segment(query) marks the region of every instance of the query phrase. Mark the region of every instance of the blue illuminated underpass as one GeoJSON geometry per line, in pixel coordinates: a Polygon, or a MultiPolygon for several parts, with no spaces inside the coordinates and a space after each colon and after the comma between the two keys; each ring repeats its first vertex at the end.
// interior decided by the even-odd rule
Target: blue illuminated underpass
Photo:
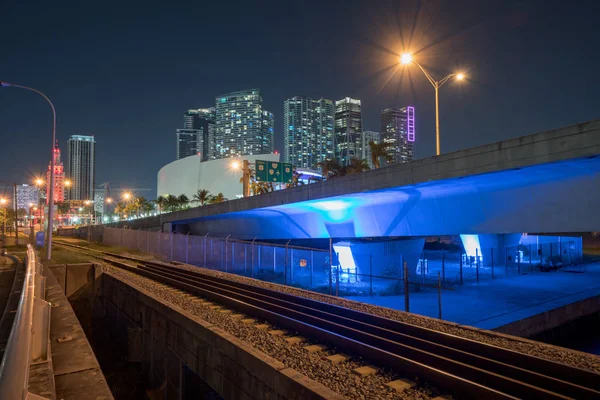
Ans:
{"type": "Polygon", "coordinates": [[[482,234],[506,234],[526,232],[590,232],[600,226],[600,217],[595,199],[600,198],[600,157],[590,157],[539,165],[504,171],[365,192],[212,216],[180,222],[188,225],[192,233],[199,235],[207,233],[251,240],[341,238],[420,237],[439,235],[482,234]]]}

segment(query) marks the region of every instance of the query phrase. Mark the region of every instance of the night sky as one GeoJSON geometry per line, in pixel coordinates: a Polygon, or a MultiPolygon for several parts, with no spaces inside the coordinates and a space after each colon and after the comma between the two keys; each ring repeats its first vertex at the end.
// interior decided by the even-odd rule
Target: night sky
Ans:
{"type": "MultiPolygon", "coordinates": [[[[182,114],[188,109],[214,106],[215,96],[240,89],[261,88],[266,109],[276,114],[276,150],[282,151],[283,100],[296,95],[337,100],[348,95],[362,100],[364,129],[379,131],[379,112],[386,107],[416,106],[416,158],[431,156],[435,151],[433,89],[416,66],[397,69],[398,54],[408,49],[437,79],[460,69],[468,74],[468,82],[449,82],[440,90],[442,153],[585,121],[600,117],[600,0],[553,1],[354,1],[350,0],[290,1],[154,1],[84,2],[3,0],[0,23],[0,80],[34,87],[46,93],[54,101],[58,114],[58,138],[63,154],[70,134],[94,134],[97,142],[97,184],[108,180],[113,188],[148,188],[137,193],[152,199],[156,194],[156,174],[162,166],[175,159],[175,129],[182,127],[182,114]]],[[[51,138],[51,113],[41,97],[17,88],[1,88],[0,95],[1,181],[24,183],[47,168],[51,138]]]]}

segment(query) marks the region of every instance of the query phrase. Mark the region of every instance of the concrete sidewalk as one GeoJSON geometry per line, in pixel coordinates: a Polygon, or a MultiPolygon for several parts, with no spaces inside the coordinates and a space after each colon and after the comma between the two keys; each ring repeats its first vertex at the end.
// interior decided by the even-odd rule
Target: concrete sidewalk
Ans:
{"type": "MultiPolygon", "coordinates": [[[[600,309],[600,262],[574,269],[582,272],[572,272],[558,271],[545,273],[537,272],[519,276],[504,277],[461,286],[455,286],[453,291],[446,290],[442,292],[442,319],[457,323],[491,330],[552,310],[587,299],[596,298],[595,302],[600,309]]],[[[438,292],[432,288],[427,290],[410,294],[410,311],[419,314],[438,318],[438,292]]],[[[354,300],[400,310],[404,310],[404,296],[383,296],[379,297],[353,296],[348,298],[354,300]]]]}

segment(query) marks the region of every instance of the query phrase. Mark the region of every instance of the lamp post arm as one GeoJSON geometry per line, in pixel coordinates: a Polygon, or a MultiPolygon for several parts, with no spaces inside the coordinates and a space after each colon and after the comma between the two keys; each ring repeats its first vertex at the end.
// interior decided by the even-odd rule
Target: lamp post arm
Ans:
{"type": "Polygon", "coordinates": [[[450,74],[438,82],[439,86],[440,87],[448,81],[448,80],[456,75],[457,74],[453,73],[451,74],[450,74]]]}
{"type": "Polygon", "coordinates": [[[420,64],[413,60],[412,62],[418,66],[424,74],[429,81],[434,87],[438,86],[438,82],[436,82],[433,78],[420,64]]]}
{"type": "Polygon", "coordinates": [[[38,90],[33,88],[21,85],[8,83],[6,82],[0,81],[0,87],[15,87],[31,91],[36,93],[44,98],[50,106],[52,110],[53,118],[52,137],[50,169],[50,183],[48,205],[49,205],[47,251],[46,256],[49,261],[51,258],[52,236],[53,230],[54,204],[54,186],[55,182],[54,159],[54,151],[56,139],[56,113],[55,108],[52,102],[45,94],[38,90]]]}

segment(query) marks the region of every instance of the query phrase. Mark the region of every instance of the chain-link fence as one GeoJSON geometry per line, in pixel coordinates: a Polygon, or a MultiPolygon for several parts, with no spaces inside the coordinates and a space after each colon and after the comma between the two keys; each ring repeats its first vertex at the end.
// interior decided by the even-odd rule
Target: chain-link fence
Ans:
{"type": "Polygon", "coordinates": [[[537,243],[528,243],[500,248],[484,248],[472,255],[468,255],[460,251],[424,250],[414,271],[416,275],[425,280],[439,273],[443,284],[452,286],[466,283],[538,272],[547,272],[561,268],[577,266],[583,262],[583,258],[581,238],[573,237],[548,237],[553,239],[538,241],[538,237],[535,237],[537,243]]]}

